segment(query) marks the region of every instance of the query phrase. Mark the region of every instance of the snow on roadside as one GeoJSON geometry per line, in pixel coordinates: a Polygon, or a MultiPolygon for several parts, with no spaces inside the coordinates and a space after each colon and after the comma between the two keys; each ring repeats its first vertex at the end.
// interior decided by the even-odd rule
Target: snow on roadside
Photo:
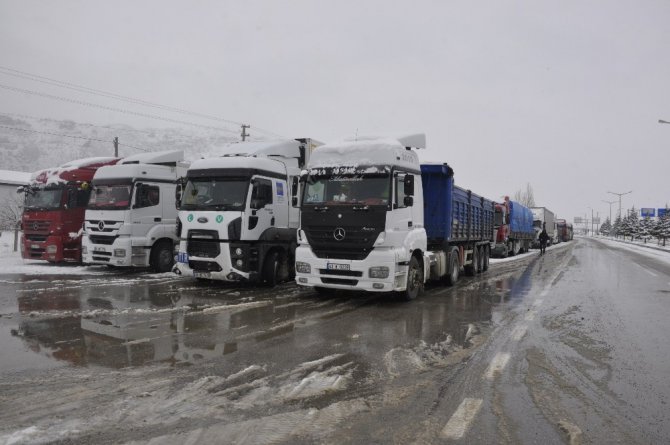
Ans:
{"type": "Polygon", "coordinates": [[[657,249],[656,246],[651,247],[645,247],[644,245],[627,242],[618,241],[604,238],[595,238],[596,240],[614,248],[618,248],[632,251],[663,262],[670,265],[670,250],[666,249],[657,249]]]}

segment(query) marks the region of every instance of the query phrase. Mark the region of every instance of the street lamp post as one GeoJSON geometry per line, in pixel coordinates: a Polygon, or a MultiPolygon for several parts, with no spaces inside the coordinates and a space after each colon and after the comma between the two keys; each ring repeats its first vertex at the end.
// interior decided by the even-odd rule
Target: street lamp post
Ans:
{"type": "Polygon", "coordinates": [[[624,195],[632,193],[632,190],[627,192],[621,193],[613,192],[609,191],[606,193],[608,193],[620,196],[619,197],[619,209],[618,216],[620,219],[621,215],[621,197],[624,195]]]}

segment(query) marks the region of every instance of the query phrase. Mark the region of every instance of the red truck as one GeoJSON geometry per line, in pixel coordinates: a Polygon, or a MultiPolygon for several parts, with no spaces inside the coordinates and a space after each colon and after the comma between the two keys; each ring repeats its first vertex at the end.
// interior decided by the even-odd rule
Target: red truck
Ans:
{"type": "Polygon", "coordinates": [[[559,242],[565,242],[569,241],[573,239],[573,226],[564,219],[557,219],[556,221],[557,225],[558,237],[559,242]]]}
{"type": "Polygon", "coordinates": [[[81,262],[81,250],[82,226],[84,221],[85,209],[89,199],[90,191],[89,185],[97,169],[103,166],[116,164],[118,158],[98,157],[72,161],[54,169],[41,170],[32,174],[30,184],[19,188],[18,192],[25,192],[25,202],[22,217],[22,228],[23,232],[21,246],[22,258],[27,259],[44,260],[54,263],[66,261],[81,262]]]}

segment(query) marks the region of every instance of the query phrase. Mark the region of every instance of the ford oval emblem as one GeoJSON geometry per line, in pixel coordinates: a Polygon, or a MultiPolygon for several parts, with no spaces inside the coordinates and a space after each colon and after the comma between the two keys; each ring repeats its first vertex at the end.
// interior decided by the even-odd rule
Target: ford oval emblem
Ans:
{"type": "Polygon", "coordinates": [[[196,220],[200,223],[206,223],[208,222],[208,218],[204,217],[200,217],[196,220]]]}

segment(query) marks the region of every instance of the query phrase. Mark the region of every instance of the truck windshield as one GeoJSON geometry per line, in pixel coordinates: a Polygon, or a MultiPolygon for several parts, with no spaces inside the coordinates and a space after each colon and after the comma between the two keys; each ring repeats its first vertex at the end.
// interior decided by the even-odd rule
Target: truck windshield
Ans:
{"type": "Polygon", "coordinates": [[[45,189],[33,188],[27,190],[25,200],[25,208],[32,210],[53,210],[61,207],[61,199],[65,188],[60,187],[56,188],[49,188],[45,189]]]}
{"type": "Polygon", "coordinates": [[[184,190],[180,208],[184,210],[225,210],[240,211],[244,210],[249,183],[249,179],[215,178],[189,178],[184,190]]]}
{"type": "Polygon", "coordinates": [[[303,205],[337,205],[350,204],[377,205],[384,206],[388,205],[390,194],[390,181],[388,175],[377,175],[373,176],[353,176],[309,177],[305,186],[303,205]]]}
{"type": "Polygon", "coordinates": [[[115,210],[128,209],[130,205],[132,189],[132,184],[109,184],[107,185],[95,184],[89,199],[88,206],[89,209],[107,210],[115,210]]]}

